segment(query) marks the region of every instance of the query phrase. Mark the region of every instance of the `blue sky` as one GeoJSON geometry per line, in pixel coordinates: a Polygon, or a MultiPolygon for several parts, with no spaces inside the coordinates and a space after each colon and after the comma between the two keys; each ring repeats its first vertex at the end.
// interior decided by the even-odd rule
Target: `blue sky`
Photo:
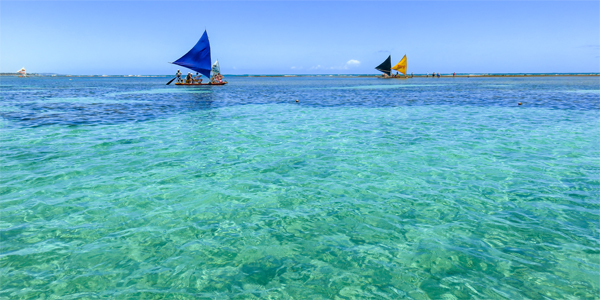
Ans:
{"type": "Polygon", "coordinates": [[[600,2],[596,1],[507,1],[503,2],[485,1],[421,1],[348,1],[308,1],[304,2],[286,1],[186,1],[182,2],[142,1],[2,1],[0,13],[0,72],[14,72],[23,66],[30,72],[40,73],[130,75],[173,74],[179,67],[166,63],[176,60],[193,46],[206,28],[211,42],[213,60],[218,59],[224,74],[351,74],[378,73],[373,69],[391,53],[394,64],[407,54],[409,73],[522,72],[600,72],[600,2]]]}

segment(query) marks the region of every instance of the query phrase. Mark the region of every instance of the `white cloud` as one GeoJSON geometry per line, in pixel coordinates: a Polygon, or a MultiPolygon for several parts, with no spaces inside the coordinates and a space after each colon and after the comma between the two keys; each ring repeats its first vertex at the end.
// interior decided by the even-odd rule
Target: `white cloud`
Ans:
{"type": "Polygon", "coordinates": [[[346,67],[357,66],[361,65],[360,64],[360,61],[353,59],[352,59],[347,62],[346,63],[346,67]]]}
{"type": "MultiPolygon", "coordinates": [[[[309,70],[347,70],[351,68],[356,67],[360,65],[360,61],[353,59],[348,60],[344,65],[338,66],[326,67],[319,65],[313,66],[308,69],[309,70]]],[[[300,68],[297,69],[301,69],[301,66],[300,68]]],[[[294,68],[293,66],[292,69],[294,68]]]]}

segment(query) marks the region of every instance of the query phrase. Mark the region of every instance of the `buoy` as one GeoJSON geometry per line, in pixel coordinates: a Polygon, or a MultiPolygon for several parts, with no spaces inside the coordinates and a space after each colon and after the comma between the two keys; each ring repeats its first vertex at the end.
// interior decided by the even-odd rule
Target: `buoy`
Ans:
{"type": "Polygon", "coordinates": [[[521,101],[520,103],[519,101],[518,105],[522,105],[521,101]]]}
{"type": "Polygon", "coordinates": [[[296,102],[298,103],[299,101],[297,98],[296,102]]]}

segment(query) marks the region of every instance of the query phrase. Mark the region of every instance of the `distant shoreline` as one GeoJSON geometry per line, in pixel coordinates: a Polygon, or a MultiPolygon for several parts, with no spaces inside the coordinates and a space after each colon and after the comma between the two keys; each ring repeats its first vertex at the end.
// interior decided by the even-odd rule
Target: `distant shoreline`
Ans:
{"type": "MultiPolygon", "coordinates": [[[[600,76],[600,74],[538,74],[532,73],[534,74],[476,74],[462,75],[464,74],[458,75],[453,76],[453,75],[442,74],[441,77],[553,77],[576,76],[600,76]]],[[[416,75],[413,77],[425,77],[427,76],[421,75],[416,75]]]]}
{"type": "MultiPolygon", "coordinates": [[[[460,73],[455,75],[451,74],[441,74],[440,77],[449,78],[457,77],[458,78],[481,78],[498,77],[502,78],[513,77],[583,77],[600,76],[600,73],[473,73],[469,74],[465,73],[460,73]]],[[[232,75],[223,74],[226,77],[254,77],[271,78],[286,77],[290,78],[299,77],[326,77],[349,78],[382,78],[382,75],[372,74],[276,74],[272,75],[266,74],[254,74],[232,75]]],[[[29,77],[84,77],[107,78],[134,78],[138,77],[145,78],[152,77],[163,78],[173,77],[173,75],[74,75],[52,74],[45,73],[40,74],[36,73],[31,73],[26,75],[29,77]]],[[[0,76],[15,77],[19,77],[23,75],[16,73],[0,73],[0,76]]],[[[432,75],[420,74],[414,74],[413,78],[425,78],[432,77],[432,75]]],[[[385,79],[404,79],[411,78],[410,74],[409,76],[405,76],[390,78],[385,79]]]]}
{"type": "MultiPolygon", "coordinates": [[[[600,73],[586,74],[585,73],[579,74],[544,74],[529,73],[525,74],[458,74],[454,75],[450,74],[440,74],[440,77],[451,78],[457,77],[466,78],[497,77],[562,77],[581,76],[585,77],[596,76],[600,76],[600,73]]],[[[356,77],[367,78],[383,78],[381,75],[376,75],[372,74],[366,75],[340,74],[339,75],[334,75],[225,75],[223,76],[246,77],[343,77],[352,78],[356,77]]],[[[424,78],[433,77],[430,73],[429,75],[423,74],[414,74],[413,77],[416,78],[424,78]]],[[[384,78],[386,79],[408,79],[412,76],[399,76],[401,77],[396,77],[384,78]]]]}

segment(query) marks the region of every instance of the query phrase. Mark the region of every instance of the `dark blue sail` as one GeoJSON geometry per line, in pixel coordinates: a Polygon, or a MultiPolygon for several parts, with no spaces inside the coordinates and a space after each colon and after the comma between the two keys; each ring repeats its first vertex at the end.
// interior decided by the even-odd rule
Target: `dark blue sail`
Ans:
{"type": "Polygon", "coordinates": [[[210,77],[211,65],[210,45],[206,30],[201,38],[193,48],[187,53],[173,63],[190,69],[198,72],[207,77],[210,77]]]}
{"type": "Polygon", "coordinates": [[[391,74],[391,54],[385,61],[375,68],[375,69],[384,73],[388,75],[389,77],[391,74]]]}

